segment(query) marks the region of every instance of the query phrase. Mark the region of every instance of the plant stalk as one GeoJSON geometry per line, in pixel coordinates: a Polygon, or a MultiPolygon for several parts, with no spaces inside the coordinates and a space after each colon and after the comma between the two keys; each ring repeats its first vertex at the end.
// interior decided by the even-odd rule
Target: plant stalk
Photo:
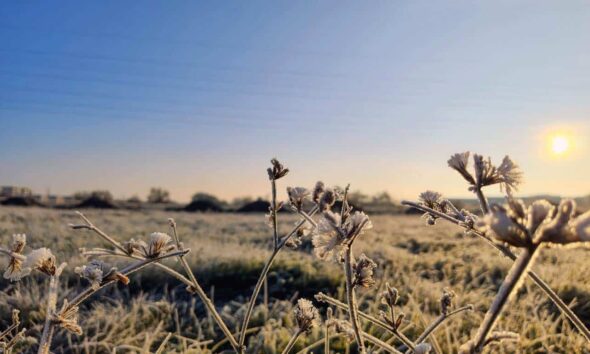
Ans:
{"type": "Polygon", "coordinates": [[[358,346],[359,354],[365,354],[366,351],[359,323],[357,311],[358,311],[356,302],[356,298],[353,285],[352,254],[352,249],[350,244],[345,251],[344,260],[344,264],[346,279],[346,291],[349,315],[351,324],[353,329],[358,346]]]}
{"type": "MultiPolygon", "coordinates": [[[[249,301],[248,307],[244,317],[240,331],[240,335],[238,343],[240,348],[244,346],[247,329],[256,300],[259,294],[265,279],[275,259],[278,254],[288,241],[307,221],[306,219],[302,219],[292,230],[291,232],[281,239],[279,239],[278,247],[274,248],[272,253],[265,265],[258,279],[249,301]]],[[[311,217],[318,211],[318,207],[315,205],[309,213],[311,217]]]]}
{"type": "Polygon", "coordinates": [[[38,354],[49,354],[54,331],[54,327],[52,324],[52,319],[55,313],[56,309],[58,295],[59,277],[67,264],[63,262],[56,270],[54,275],[50,278],[47,301],[46,315],[45,322],[38,350],[38,354]]]}
{"type": "Polygon", "coordinates": [[[302,333],[302,332],[299,328],[290,339],[286,347],[285,348],[282,352],[282,354],[287,354],[291,351],[297,340],[302,333]]]}
{"type": "Polygon", "coordinates": [[[523,278],[530,266],[533,262],[535,254],[539,247],[538,245],[533,245],[528,248],[524,248],[522,252],[518,257],[503,282],[495,298],[487,312],[473,340],[475,352],[480,352],[484,345],[488,334],[494,329],[495,325],[503,310],[505,305],[513,294],[518,290],[523,278]]]}

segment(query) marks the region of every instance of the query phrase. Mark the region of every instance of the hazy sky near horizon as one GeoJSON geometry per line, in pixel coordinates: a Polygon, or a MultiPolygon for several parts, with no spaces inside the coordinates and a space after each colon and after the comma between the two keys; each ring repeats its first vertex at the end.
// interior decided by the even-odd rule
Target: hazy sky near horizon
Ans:
{"type": "Polygon", "coordinates": [[[413,197],[425,189],[436,189],[450,196],[470,196],[462,179],[445,165],[451,153],[468,150],[490,155],[497,162],[508,153],[526,172],[521,194],[546,193],[568,195],[590,194],[590,1],[383,1],[361,2],[325,1],[247,1],[225,2],[175,1],[1,2],[0,6],[0,184],[30,185],[36,192],[69,193],[82,190],[109,189],[118,197],[145,196],[152,185],[170,189],[173,198],[185,202],[193,192],[206,191],[224,197],[269,195],[265,170],[271,157],[276,156],[293,171],[283,184],[311,186],[318,179],[371,193],[386,191],[399,198],[413,197]],[[571,150],[561,156],[552,155],[548,146],[551,135],[566,135],[571,150]]]}

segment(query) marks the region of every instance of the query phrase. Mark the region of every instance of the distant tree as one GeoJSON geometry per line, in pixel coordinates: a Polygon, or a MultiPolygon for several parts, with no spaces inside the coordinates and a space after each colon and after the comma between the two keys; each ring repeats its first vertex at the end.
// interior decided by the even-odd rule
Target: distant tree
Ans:
{"type": "Polygon", "coordinates": [[[227,205],[227,203],[226,202],[221,200],[215,196],[214,195],[203,192],[196,192],[192,197],[192,201],[202,201],[209,202],[223,206],[227,205]]]}
{"type": "Polygon", "coordinates": [[[137,204],[141,203],[142,201],[139,196],[135,195],[127,199],[127,202],[137,204]]]}
{"type": "Polygon", "coordinates": [[[114,200],[113,196],[110,191],[106,190],[95,190],[90,193],[89,198],[94,198],[108,202],[112,202],[114,200]]]}
{"type": "Polygon", "coordinates": [[[235,210],[239,209],[244,206],[253,202],[255,199],[251,197],[237,197],[232,200],[229,204],[230,208],[235,210]]]}
{"type": "Polygon", "coordinates": [[[158,187],[154,187],[150,189],[150,191],[147,200],[150,203],[159,203],[157,204],[165,203],[169,203],[170,201],[170,195],[168,191],[158,187]]]}

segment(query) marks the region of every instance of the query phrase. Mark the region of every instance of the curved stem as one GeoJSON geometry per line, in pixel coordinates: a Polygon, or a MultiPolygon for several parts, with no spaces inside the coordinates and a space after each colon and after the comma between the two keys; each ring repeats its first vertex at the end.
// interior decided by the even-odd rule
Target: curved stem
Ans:
{"type": "Polygon", "coordinates": [[[290,352],[297,340],[302,333],[302,331],[298,329],[290,339],[286,347],[285,348],[282,352],[282,354],[286,354],[290,352]]]}
{"type": "Polygon", "coordinates": [[[391,353],[398,354],[404,354],[383,341],[367,333],[363,332],[363,335],[366,340],[386,350],[391,353]]]}
{"type": "Polygon", "coordinates": [[[426,340],[439,326],[443,324],[444,321],[462,312],[467,311],[473,310],[473,305],[468,305],[454,310],[445,315],[444,314],[440,315],[437,319],[432,322],[416,340],[416,344],[419,344],[426,340]]]}
{"type": "Polygon", "coordinates": [[[344,260],[344,267],[346,278],[346,291],[350,321],[353,329],[358,346],[359,354],[366,354],[364,343],[359,324],[357,310],[358,312],[356,301],[354,289],[353,285],[352,254],[352,249],[350,245],[345,251],[344,260]]]}
{"type": "MultiPolygon", "coordinates": [[[[590,342],[590,331],[573,311],[569,307],[542,278],[533,271],[531,269],[527,274],[541,289],[560,310],[565,317],[569,319],[587,341],[590,342]]],[[[402,201],[402,205],[406,205],[430,214],[435,215],[459,226],[466,228],[462,222],[446,214],[434,210],[413,202],[407,201],[402,201]]],[[[514,261],[517,257],[511,250],[504,246],[496,243],[484,234],[475,230],[471,229],[471,232],[485,241],[504,255],[514,261]]]]}
{"type": "MultiPolygon", "coordinates": [[[[275,259],[278,254],[288,241],[307,221],[304,219],[299,221],[297,225],[285,236],[281,239],[279,239],[278,247],[274,249],[270,257],[266,263],[258,279],[251,296],[249,302],[240,330],[240,335],[238,343],[239,347],[243,349],[248,326],[256,300],[258,296],[267,275],[275,259]]],[[[315,205],[309,213],[311,217],[318,211],[318,207],[315,205]]]]}
{"type": "Polygon", "coordinates": [[[473,341],[476,352],[480,352],[484,346],[487,336],[494,328],[498,319],[510,297],[518,290],[521,280],[526,273],[529,267],[533,262],[534,256],[538,248],[537,244],[529,248],[525,248],[514,263],[510,271],[501,286],[492,304],[488,310],[483,320],[473,341]]]}

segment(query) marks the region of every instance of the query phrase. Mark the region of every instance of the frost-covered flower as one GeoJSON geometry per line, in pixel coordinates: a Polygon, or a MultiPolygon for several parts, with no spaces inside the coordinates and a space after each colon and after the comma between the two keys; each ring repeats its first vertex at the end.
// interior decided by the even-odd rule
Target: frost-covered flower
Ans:
{"type": "Polygon", "coordinates": [[[298,211],[300,211],[302,207],[305,200],[309,198],[310,194],[309,190],[305,188],[301,187],[287,187],[287,191],[291,205],[298,211]]]}
{"type": "Polygon", "coordinates": [[[317,226],[312,237],[312,243],[314,247],[314,253],[321,259],[327,259],[331,257],[336,253],[339,254],[341,250],[345,237],[340,231],[340,227],[341,219],[339,214],[329,211],[325,211],[322,215],[317,224],[317,226]]]}
{"type": "Polygon", "coordinates": [[[320,320],[320,316],[318,311],[313,305],[311,301],[302,298],[298,300],[297,304],[294,310],[296,320],[299,330],[303,332],[309,332],[313,327],[317,325],[320,320]]]}
{"type": "Polygon", "coordinates": [[[492,205],[490,212],[483,219],[482,230],[491,232],[495,238],[517,247],[525,247],[535,244],[545,243],[563,244],[590,241],[588,225],[590,225],[590,214],[586,213],[576,217],[575,213],[576,205],[573,200],[562,200],[557,207],[544,200],[535,201],[527,209],[521,200],[510,199],[506,206],[492,205]]]}
{"type": "Polygon", "coordinates": [[[269,179],[273,180],[277,180],[287,175],[289,171],[289,169],[284,167],[276,158],[272,158],[271,161],[272,167],[267,170],[268,171],[269,179]]]}
{"type": "Polygon", "coordinates": [[[518,187],[522,180],[522,173],[516,163],[508,156],[504,157],[501,164],[497,167],[492,163],[490,158],[485,158],[481,155],[477,154],[473,154],[473,162],[474,176],[468,171],[470,152],[456,153],[448,160],[448,166],[460,173],[463,178],[473,187],[469,188],[473,190],[489,185],[498,184],[509,194],[518,187]]]}
{"type": "Polygon", "coordinates": [[[116,267],[111,267],[99,260],[93,260],[87,265],[75,268],[75,273],[88,280],[91,284],[92,288],[97,289],[99,288],[103,281],[108,281],[115,280],[120,281],[125,284],[129,284],[129,279],[124,275],[122,273],[118,272],[116,267]]]}
{"type": "Polygon", "coordinates": [[[319,203],[321,197],[325,190],[325,186],[323,182],[322,181],[318,181],[315,186],[313,190],[312,196],[312,200],[317,204],[319,203]]]}
{"type": "Polygon", "coordinates": [[[22,253],[26,245],[26,234],[12,234],[12,243],[10,247],[10,259],[6,270],[4,273],[4,278],[13,281],[17,281],[30,273],[30,269],[23,269],[23,263],[25,258],[22,253]]]}
{"type": "Polygon", "coordinates": [[[367,230],[372,228],[372,224],[368,216],[362,212],[354,212],[342,223],[340,214],[329,211],[325,211],[319,221],[312,237],[312,243],[314,247],[314,252],[320,259],[327,259],[334,255],[340,255],[344,247],[348,245],[367,230]]]}
{"type": "Polygon", "coordinates": [[[28,269],[29,272],[36,269],[48,275],[52,276],[55,274],[56,268],[55,264],[56,260],[50,249],[46,248],[38,248],[40,249],[33,250],[30,254],[26,256],[26,259],[23,264],[23,269],[28,269]]]}
{"type": "Polygon", "coordinates": [[[166,233],[155,232],[150,235],[150,239],[149,243],[145,243],[144,241],[131,239],[123,244],[123,246],[128,254],[138,253],[146,258],[154,258],[159,256],[163,253],[169,252],[175,247],[172,242],[172,238],[166,233]]]}
{"type": "Polygon", "coordinates": [[[448,162],[448,166],[460,173],[466,181],[467,180],[471,184],[475,184],[475,181],[472,175],[469,173],[468,168],[470,153],[469,151],[452,155],[448,162]]]}
{"type": "Polygon", "coordinates": [[[54,317],[54,320],[60,327],[65,329],[68,331],[77,335],[81,335],[83,333],[82,329],[78,323],[78,314],[79,310],[78,306],[69,307],[67,299],[65,299],[61,309],[54,317]]]}
{"type": "Polygon", "coordinates": [[[381,302],[386,305],[390,307],[394,307],[396,305],[399,298],[399,294],[398,290],[394,287],[390,286],[390,284],[386,282],[386,288],[381,294],[381,302]]]}
{"type": "Polygon", "coordinates": [[[334,190],[330,189],[326,189],[321,196],[321,197],[319,201],[319,207],[320,211],[326,211],[330,210],[335,203],[337,199],[337,194],[334,190]]]}
{"type": "Polygon", "coordinates": [[[441,311],[443,315],[447,315],[449,311],[452,306],[452,301],[455,296],[456,296],[455,293],[447,289],[444,289],[442,295],[440,299],[441,309],[441,311]]]}
{"type": "Polygon", "coordinates": [[[361,256],[356,261],[353,266],[354,278],[353,282],[353,286],[361,286],[367,288],[372,287],[375,283],[375,279],[373,278],[374,270],[377,266],[375,262],[369,258],[365,254],[361,254],[361,256]]]}

